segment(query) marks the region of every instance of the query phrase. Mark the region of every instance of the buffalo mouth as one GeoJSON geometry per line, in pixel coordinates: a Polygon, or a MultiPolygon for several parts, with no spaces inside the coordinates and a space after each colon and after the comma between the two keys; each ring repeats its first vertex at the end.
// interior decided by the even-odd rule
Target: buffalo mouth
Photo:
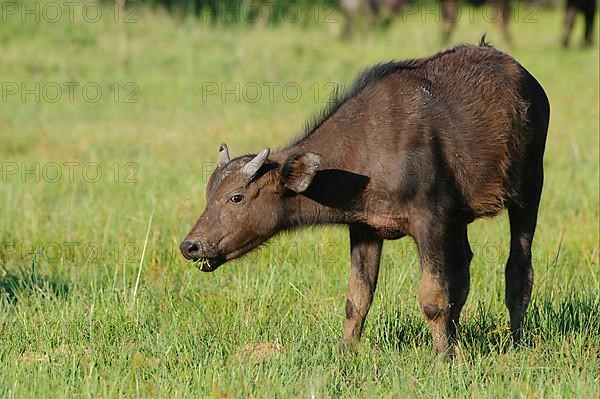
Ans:
{"type": "Polygon", "coordinates": [[[215,258],[202,258],[196,259],[194,260],[194,264],[198,270],[205,272],[211,272],[215,270],[223,263],[224,263],[222,258],[221,257],[217,257],[215,258]]]}

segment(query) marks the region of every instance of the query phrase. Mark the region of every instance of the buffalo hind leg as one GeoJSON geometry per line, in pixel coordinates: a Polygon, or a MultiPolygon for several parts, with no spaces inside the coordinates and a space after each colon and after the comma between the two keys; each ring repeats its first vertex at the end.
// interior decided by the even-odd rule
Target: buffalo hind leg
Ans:
{"type": "Polygon", "coordinates": [[[383,240],[379,238],[367,227],[356,225],[350,225],[351,267],[348,287],[346,307],[346,318],[341,346],[355,346],[359,343],[363,328],[365,319],[372,302],[377,283],[383,240]]]}
{"type": "Polygon", "coordinates": [[[569,43],[570,36],[572,31],[577,11],[575,7],[571,6],[567,8],[564,19],[564,30],[562,43],[563,47],[568,47],[569,43]]]}
{"type": "Polygon", "coordinates": [[[584,40],[584,46],[588,47],[592,46],[593,42],[594,16],[595,18],[596,11],[595,7],[595,3],[591,2],[592,3],[589,7],[589,9],[584,10],[585,23],[584,40]]]}
{"type": "Polygon", "coordinates": [[[462,307],[466,300],[469,290],[469,263],[471,256],[470,248],[466,239],[466,226],[453,227],[434,225],[426,231],[422,231],[416,238],[421,260],[422,273],[418,296],[420,305],[426,317],[432,333],[434,350],[438,353],[443,353],[450,359],[454,354],[452,340],[462,307]]]}
{"type": "Polygon", "coordinates": [[[521,330],[524,316],[530,300],[533,283],[532,252],[532,245],[536,226],[538,210],[543,180],[543,172],[539,172],[537,179],[533,179],[532,184],[528,185],[527,202],[523,204],[512,203],[508,205],[511,235],[511,241],[510,252],[505,271],[506,288],[506,304],[510,317],[510,328],[515,343],[519,342],[521,335],[521,330]]]}

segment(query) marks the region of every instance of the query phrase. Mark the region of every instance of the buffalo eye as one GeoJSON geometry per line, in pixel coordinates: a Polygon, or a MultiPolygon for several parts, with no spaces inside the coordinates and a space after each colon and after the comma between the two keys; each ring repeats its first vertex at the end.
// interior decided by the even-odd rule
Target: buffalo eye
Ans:
{"type": "Polygon", "coordinates": [[[243,201],[244,197],[242,194],[236,194],[232,196],[229,201],[232,203],[237,204],[241,203],[243,201]]]}

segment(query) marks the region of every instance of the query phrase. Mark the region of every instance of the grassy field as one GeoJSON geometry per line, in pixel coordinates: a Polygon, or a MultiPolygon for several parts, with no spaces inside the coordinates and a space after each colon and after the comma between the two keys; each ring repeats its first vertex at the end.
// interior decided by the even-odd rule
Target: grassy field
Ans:
{"type": "MultiPolygon", "coordinates": [[[[559,48],[561,12],[539,11],[531,19],[522,11],[512,25],[514,44],[504,43],[497,28],[475,11],[473,21],[460,20],[453,42],[477,42],[484,31],[495,46],[512,54],[532,72],[546,89],[553,109],[546,155],[546,181],[535,243],[534,264],[536,280],[521,347],[508,349],[508,319],[504,304],[504,265],[509,251],[507,215],[472,223],[469,233],[474,251],[471,295],[463,312],[459,358],[449,365],[432,355],[430,336],[415,298],[420,269],[411,239],[385,243],[379,286],[358,354],[341,354],[337,348],[343,321],[349,254],[347,232],[342,228],[317,228],[278,236],[269,245],[208,275],[197,271],[179,255],[178,244],[203,209],[205,184],[216,160],[219,143],[226,141],[233,155],[282,146],[301,131],[303,122],[323,106],[334,83],[348,84],[359,70],[374,62],[427,55],[441,49],[439,26],[431,14],[420,14],[395,23],[387,31],[364,32],[351,41],[337,40],[338,23],[323,23],[307,27],[289,23],[274,28],[233,26],[211,28],[192,19],[171,17],[159,11],[137,10],[133,20],[114,23],[113,10],[107,8],[97,23],[76,8],[71,22],[65,12],[57,23],[5,13],[0,29],[2,96],[0,107],[0,244],[0,397],[471,397],[597,397],[599,388],[600,324],[599,275],[599,49],[559,48]]],[[[578,24],[574,44],[581,38],[578,24]]]]}

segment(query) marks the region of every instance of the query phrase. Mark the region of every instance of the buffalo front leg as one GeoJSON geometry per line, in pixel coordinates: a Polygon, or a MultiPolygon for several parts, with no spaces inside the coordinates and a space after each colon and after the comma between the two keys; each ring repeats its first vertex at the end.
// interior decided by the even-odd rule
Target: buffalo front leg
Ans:
{"type": "MultiPolygon", "coordinates": [[[[470,265],[473,255],[468,239],[467,226],[464,226],[462,233],[463,237],[462,242],[463,250],[455,257],[456,261],[452,270],[452,275],[448,277],[451,282],[449,286],[450,290],[450,338],[454,338],[459,322],[461,311],[466,301],[470,288],[470,265]]],[[[457,251],[461,250],[457,246],[457,251]]],[[[456,239],[460,240],[458,235],[456,239]]]]}
{"type": "Polygon", "coordinates": [[[421,260],[422,272],[418,296],[419,302],[428,322],[432,334],[434,350],[438,353],[442,353],[449,357],[455,355],[451,340],[458,322],[461,310],[466,300],[469,290],[469,266],[471,253],[466,234],[466,226],[452,228],[436,225],[419,234],[416,238],[421,260]]]}
{"type": "Polygon", "coordinates": [[[346,304],[346,318],[341,346],[355,346],[359,343],[363,328],[365,319],[371,305],[377,282],[383,240],[375,235],[372,230],[364,226],[350,225],[351,265],[346,304]]]}

